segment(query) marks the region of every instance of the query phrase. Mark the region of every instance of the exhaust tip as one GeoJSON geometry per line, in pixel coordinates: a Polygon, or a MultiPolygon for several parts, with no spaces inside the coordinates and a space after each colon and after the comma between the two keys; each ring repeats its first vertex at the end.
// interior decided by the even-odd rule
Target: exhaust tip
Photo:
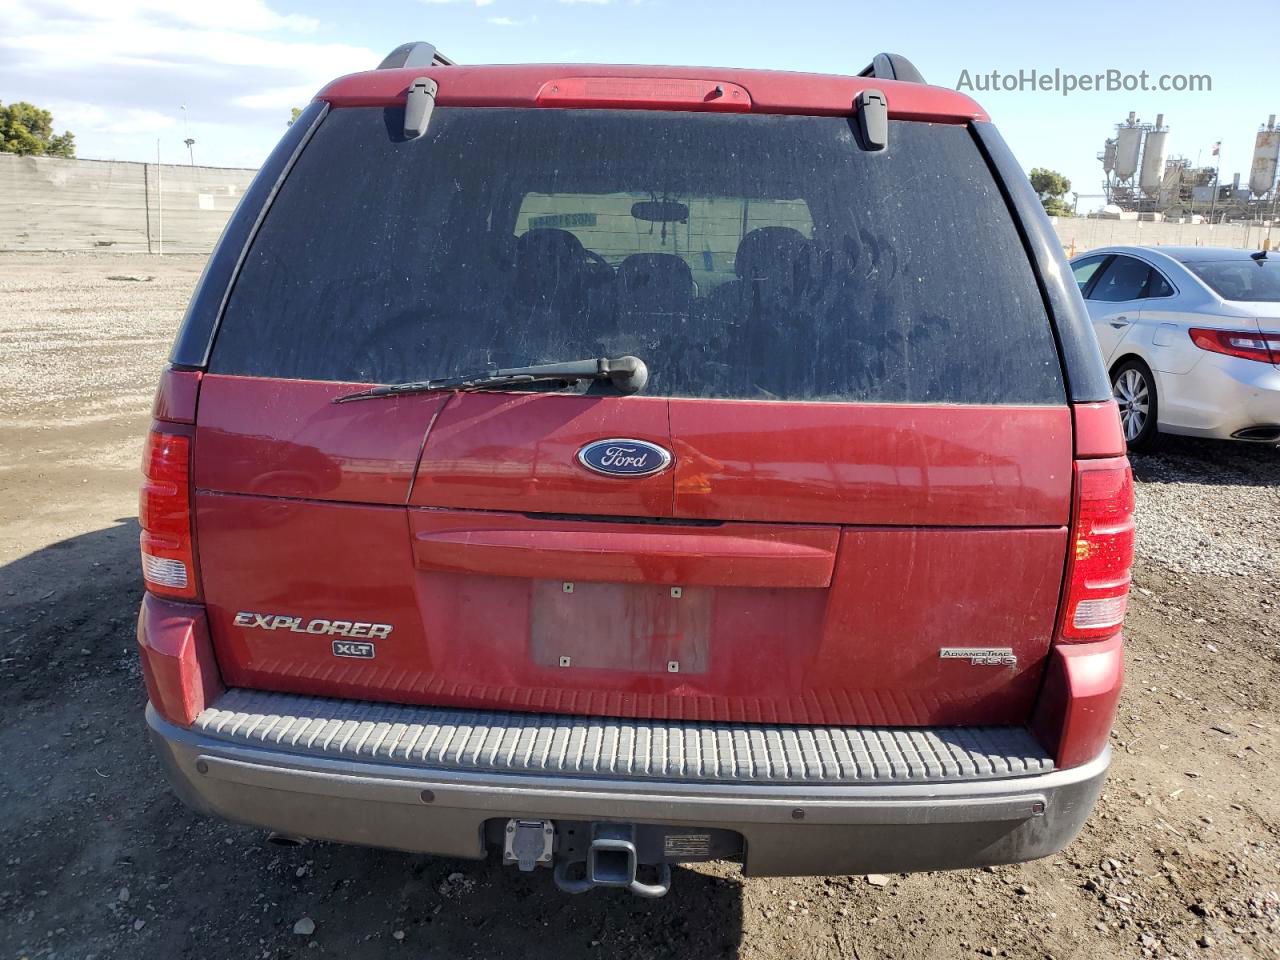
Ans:
{"type": "Polygon", "coordinates": [[[297,847],[304,846],[310,842],[307,838],[272,831],[267,835],[266,842],[272,845],[280,847],[297,847]]]}
{"type": "Polygon", "coordinates": [[[1265,443],[1275,443],[1280,442],[1280,425],[1269,425],[1244,428],[1231,434],[1234,439],[1252,442],[1265,443]]]}

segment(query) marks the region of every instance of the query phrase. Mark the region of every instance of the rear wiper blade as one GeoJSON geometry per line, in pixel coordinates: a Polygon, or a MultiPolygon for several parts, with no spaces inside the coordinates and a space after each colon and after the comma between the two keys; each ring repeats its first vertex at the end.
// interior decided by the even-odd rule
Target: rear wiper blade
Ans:
{"type": "Polygon", "coordinates": [[[599,358],[490,370],[478,374],[379,386],[334,398],[333,403],[453,390],[478,390],[543,381],[562,380],[569,382],[585,380],[608,380],[622,394],[634,394],[643,389],[648,379],[648,369],[643,361],[632,355],[616,358],[599,358]]]}

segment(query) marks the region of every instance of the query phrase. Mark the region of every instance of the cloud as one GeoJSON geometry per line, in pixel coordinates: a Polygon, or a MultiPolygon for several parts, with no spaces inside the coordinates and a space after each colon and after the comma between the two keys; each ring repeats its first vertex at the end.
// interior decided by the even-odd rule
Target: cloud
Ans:
{"type": "Polygon", "coordinates": [[[293,107],[302,105],[309,101],[317,91],[313,85],[293,85],[295,86],[275,87],[237,97],[232,101],[239,106],[256,110],[272,110],[286,113],[293,107]]]}
{"type": "Polygon", "coordinates": [[[420,0],[420,2],[439,5],[446,4],[462,3],[467,4],[472,4],[477,7],[485,7],[492,4],[495,0],[420,0]]]}
{"type": "Polygon", "coordinates": [[[156,137],[183,140],[181,105],[186,105],[186,123],[203,148],[205,163],[246,162],[265,154],[282,130],[291,106],[302,106],[334,76],[374,68],[382,55],[363,47],[324,37],[321,23],[313,17],[279,12],[269,0],[29,0],[0,0],[0,85],[5,101],[27,99],[53,111],[57,127],[74,131],[80,156],[140,159],[154,157],[156,137]]]}
{"type": "Polygon", "coordinates": [[[536,22],[536,16],[532,16],[522,19],[516,19],[504,16],[492,16],[486,19],[491,25],[506,27],[517,27],[529,25],[536,22]]]}
{"type": "Polygon", "coordinates": [[[109,110],[100,106],[73,102],[55,102],[50,105],[58,120],[57,127],[66,127],[78,130],[91,130],[107,134],[137,134],[141,132],[149,135],[173,129],[179,125],[179,119],[171,115],[151,110],[137,109],[109,110]]]}
{"type": "Polygon", "coordinates": [[[201,29],[225,29],[251,33],[274,30],[309,32],[316,30],[319,24],[314,18],[295,14],[282,15],[274,11],[262,0],[222,0],[216,3],[203,0],[175,3],[170,0],[114,0],[106,4],[96,0],[20,0],[10,8],[20,15],[25,11],[39,19],[75,22],[96,21],[100,22],[152,20],[201,29]]]}
{"type": "Polygon", "coordinates": [[[580,4],[601,6],[606,5],[612,1],[610,0],[558,0],[562,4],[580,4]]]}

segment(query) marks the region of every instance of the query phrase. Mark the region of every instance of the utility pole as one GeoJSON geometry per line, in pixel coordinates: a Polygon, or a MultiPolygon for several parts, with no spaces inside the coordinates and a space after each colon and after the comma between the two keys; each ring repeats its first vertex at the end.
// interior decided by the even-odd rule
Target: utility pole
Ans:
{"type": "Polygon", "coordinates": [[[1215,145],[1214,154],[1217,159],[1213,183],[1213,189],[1211,197],[1211,205],[1209,213],[1209,224],[1213,225],[1213,219],[1219,187],[1221,158],[1220,153],[1220,141],[1215,145]]]}
{"type": "Polygon", "coordinates": [[[1277,212],[1277,201],[1280,200],[1280,189],[1277,188],[1277,184],[1273,182],[1271,190],[1272,195],[1271,214],[1267,224],[1267,231],[1263,246],[1264,250],[1270,250],[1271,231],[1275,221],[1277,212]]]}
{"type": "Polygon", "coordinates": [[[183,127],[184,143],[187,147],[189,152],[189,162],[190,166],[194,167],[193,146],[196,141],[189,136],[187,121],[187,108],[185,104],[181,104],[180,108],[182,116],[183,127]]]}
{"type": "Polygon", "coordinates": [[[156,144],[156,151],[157,161],[156,165],[157,179],[157,254],[163,256],[163,201],[161,159],[161,142],[158,137],[156,144]]]}
{"type": "MultiPolygon", "coordinates": [[[[1194,193],[1195,185],[1193,180],[1188,187],[1190,202],[1189,221],[1194,223],[1195,198],[1194,193]]],[[[1202,149],[1197,151],[1197,156],[1193,170],[1199,171],[1202,154],[1202,149]]]]}

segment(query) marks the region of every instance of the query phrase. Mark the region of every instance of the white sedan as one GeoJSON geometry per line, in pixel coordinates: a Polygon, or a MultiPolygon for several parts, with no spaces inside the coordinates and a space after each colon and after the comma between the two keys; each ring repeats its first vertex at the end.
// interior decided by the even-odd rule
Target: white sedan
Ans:
{"type": "Polygon", "coordinates": [[[1126,439],[1133,450],[1150,446],[1161,432],[1266,443],[1280,443],[1280,252],[1272,254],[1221,248],[1163,247],[1111,247],[1093,250],[1070,261],[1086,303],[1121,412],[1126,439]]]}

